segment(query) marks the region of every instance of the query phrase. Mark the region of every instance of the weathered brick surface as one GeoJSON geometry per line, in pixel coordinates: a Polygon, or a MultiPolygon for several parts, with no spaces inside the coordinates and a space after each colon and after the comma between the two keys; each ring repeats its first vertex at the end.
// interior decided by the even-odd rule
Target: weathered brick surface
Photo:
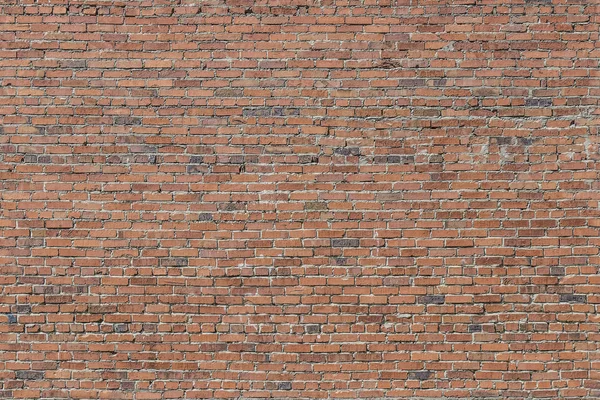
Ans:
{"type": "Polygon", "coordinates": [[[595,1],[373,0],[43,0],[0,0],[0,397],[30,399],[337,398],[600,398],[599,170],[600,10],[595,1]]]}

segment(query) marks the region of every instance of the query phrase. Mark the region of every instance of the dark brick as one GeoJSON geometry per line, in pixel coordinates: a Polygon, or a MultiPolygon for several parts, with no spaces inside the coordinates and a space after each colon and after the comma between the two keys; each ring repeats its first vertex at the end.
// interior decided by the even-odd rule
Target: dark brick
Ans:
{"type": "Polygon", "coordinates": [[[588,298],[584,295],[565,294],[561,294],[560,297],[560,302],[581,303],[586,303],[588,298]]]}
{"type": "Polygon", "coordinates": [[[291,390],[292,388],[292,383],[290,382],[280,382],[278,385],[278,390],[291,390]]]}
{"type": "Polygon", "coordinates": [[[213,215],[209,213],[201,213],[200,215],[199,213],[198,220],[201,221],[212,221],[213,219],[213,215]]]}
{"type": "Polygon", "coordinates": [[[514,143],[514,138],[512,137],[491,137],[491,143],[494,144],[501,146],[513,145],[514,143]]]}
{"type": "Polygon", "coordinates": [[[200,174],[209,173],[210,171],[210,167],[206,165],[198,164],[189,164],[191,165],[187,165],[186,169],[187,173],[194,174],[200,174]]]}
{"type": "Polygon", "coordinates": [[[437,154],[433,155],[430,155],[429,158],[429,162],[432,163],[443,163],[444,160],[443,155],[437,154]]]}
{"type": "Polygon", "coordinates": [[[84,69],[88,66],[86,60],[59,60],[58,63],[60,67],[60,68],[67,69],[84,69]]]}
{"type": "Polygon", "coordinates": [[[218,209],[220,210],[227,211],[236,211],[245,210],[245,206],[244,203],[238,202],[230,202],[228,203],[222,203],[217,205],[218,209]]]}
{"type": "Polygon", "coordinates": [[[315,155],[300,155],[298,161],[299,164],[311,164],[318,163],[319,161],[319,157],[315,155]]]}
{"type": "Polygon", "coordinates": [[[88,313],[93,314],[109,314],[114,313],[118,310],[117,309],[116,305],[112,305],[106,304],[108,305],[100,304],[92,304],[88,305],[88,313]]]}
{"type": "Polygon", "coordinates": [[[40,380],[44,379],[44,375],[45,375],[44,371],[21,370],[16,372],[16,379],[19,380],[40,380]]]}
{"type": "Polygon", "coordinates": [[[341,148],[336,148],[333,153],[346,156],[359,156],[360,154],[360,149],[357,147],[343,147],[341,148]]]}
{"type": "Polygon", "coordinates": [[[242,97],[243,95],[243,90],[241,89],[224,88],[220,88],[215,90],[215,96],[218,97],[242,97]]]}
{"type": "Polygon", "coordinates": [[[273,116],[296,116],[300,114],[300,110],[297,108],[277,107],[273,107],[275,108],[272,108],[271,112],[273,116]]]}
{"type": "Polygon", "coordinates": [[[51,304],[71,303],[73,299],[71,295],[48,295],[46,296],[45,297],[45,302],[51,304]]]}
{"type": "Polygon", "coordinates": [[[269,108],[245,108],[243,111],[243,115],[246,116],[261,117],[270,116],[271,114],[271,109],[269,108]]]}
{"type": "Polygon", "coordinates": [[[177,87],[201,87],[203,82],[202,80],[178,80],[174,82],[174,86],[177,87]]]}
{"type": "Polygon", "coordinates": [[[131,161],[132,163],[151,164],[157,164],[159,160],[159,158],[155,155],[139,155],[134,157],[131,161]]]}
{"type": "Polygon", "coordinates": [[[67,293],[71,294],[72,293],[76,293],[80,294],[89,292],[88,291],[88,287],[83,285],[74,285],[70,286],[65,286],[61,288],[61,292],[63,293],[67,293]]]}
{"type": "Polygon", "coordinates": [[[552,106],[553,102],[551,98],[529,98],[525,99],[525,106],[528,107],[548,107],[552,106]]]}
{"type": "Polygon", "coordinates": [[[415,87],[426,86],[426,80],[424,79],[399,79],[397,84],[401,87],[415,87]]]}
{"type": "Polygon", "coordinates": [[[332,239],[331,242],[332,247],[358,247],[359,245],[359,239],[332,239]]]}
{"type": "Polygon", "coordinates": [[[243,164],[245,161],[245,157],[241,155],[237,155],[235,156],[229,156],[224,158],[220,158],[219,161],[220,163],[229,164],[243,164]]]}
{"type": "Polygon", "coordinates": [[[482,330],[482,326],[478,324],[472,324],[471,326],[470,324],[468,328],[469,332],[481,332],[482,330]]]}
{"type": "Polygon", "coordinates": [[[518,138],[517,139],[517,143],[522,146],[528,146],[533,144],[535,140],[534,138],[530,138],[520,137],[518,138]]]}
{"type": "Polygon", "coordinates": [[[27,314],[31,313],[31,305],[17,305],[15,311],[19,314],[27,314]]]}
{"type": "Polygon", "coordinates": [[[142,118],[138,117],[115,117],[115,124],[120,125],[141,125],[142,123],[142,118]]]}
{"type": "Polygon", "coordinates": [[[412,371],[408,372],[408,379],[421,381],[428,380],[433,376],[433,372],[431,371],[412,371]]]}
{"type": "Polygon", "coordinates": [[[132,145],[129,147],[129,151],[133,153],[155,153],[159,150],[157,146],[147,145],[132,145]]]}
{"type": "Polygon", "coordinates": [[[188,266],[188,259],[186,258],[180,257],[178,258],[172,258],[160,259],[160,266],[163,267],[181,267],[188,266]]]}
{"type": "Polygon", "coordinates": [[[445,300],[445,296],[443,295],[425,295],[427,296],[423,296],[419,297],[418,302],[421,304],[444,304],[445,300]]]}
{"type": "Polygon", "coordinates": [[[387,156],[377,156],[373,159],[375,163],[392,164],[405,164],[414,163],[414,156],[410,155],[391,155],[387,156]]]}

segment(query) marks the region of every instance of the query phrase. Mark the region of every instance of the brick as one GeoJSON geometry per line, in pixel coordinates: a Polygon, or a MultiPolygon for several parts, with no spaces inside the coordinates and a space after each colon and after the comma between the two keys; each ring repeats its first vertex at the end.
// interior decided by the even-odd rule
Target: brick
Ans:
{"type": "Polygon", "coordinates": [[[166,259],[161,259],[160,262],[161,267],[176,267],[187,266],[188,264],[188,259],[184,258],[168,258],[166,259]]]}
{"type": "Polygon", "coordinates": [[[594,2],[529,0],[502,3],[465,1],[262,1],[95,1],[2,1],[0,18],[0,398],[104,399],[255,398],[306,399],[600,398],[599,319],[600,170],[598,47],[599,7],[594,2]]]}
{"type": "Polygon", "coordinates": [[[332,239],[330,244],[334,247],[358,247],[359,245],[359,239],[332,239]]]}
{"type": "Polygon", "coordinates": [[[213,219],[213,215],[209,213],[201,213],[200,215],[199,213],[198,220],[201,221],[212,221],[213,219]]]}
{"type": "Polygon", "coordinates": [[[340,147],[342,148],[338,148],[334,149],[334,153],[337,154],[347,156],[359,156],[360,154],[360,149],[357,147],[340,147]]]}
{"type": "Polygon", "coordinates": [[[428,380],[433,376],[433,372],[431,371],[412,371],[408,372],[408,379],[423,381],[428,380]]]}
{"type": "Polygon", "coordinates": [[[563,294],[562,294],[560,296],[560,300],[561,302],[582,303],[586,303],[586,296],[584,295],[563,294]]]}
{"type": "Polygon", "coordinates": [[[327,204],[327,202],[307,202],[306,204],[305,202],[304,208],[307,210],[326,210],[328,209],[327,204]]]}
{"type": "Polygon", "coordinates": [[[421,304],[444,304],[445,300],[445,296],[443,295],[428,295],[426,296],[422,296],[418,298],[418,302],[421,304]]]}
{"type": "Polygon", "coordinates": [[[17,305],[15,311],[19,314],[27,314],[31,313],[31,305],[17,305]]]}
{"type": "Polygon", "coordinates": [[[530,107],[550,107],[552,104],[552,99],[550,98],[529,98],[525,99],[525,106],[530,107]]]}
{"type": "Polygon", "coordinates": [[[115,124],[120,125],[141,125],[142,123],[142,118],[138,117],[116,117],[114,120],[115,124]]]}
{"type": "Polygon", "coordinates": [[[17,371],[16,374],[16,379],[21,380],[25,380],[29,381],[34,380],[40,380],[44,379],[45,372],[41,371],[17,371]]]}

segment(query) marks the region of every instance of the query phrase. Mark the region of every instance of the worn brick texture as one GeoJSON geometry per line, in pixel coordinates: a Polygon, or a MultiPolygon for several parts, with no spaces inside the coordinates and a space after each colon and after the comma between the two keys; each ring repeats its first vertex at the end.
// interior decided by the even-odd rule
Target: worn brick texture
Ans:
{"type": "Polygon", "coordinates": [[[600,81],[600,2],[571,0],[0,0],[0,398],[29,399],[390,399],[507,398],[565,399],[600,398],[600,184],[599,117],[600,81]]]}

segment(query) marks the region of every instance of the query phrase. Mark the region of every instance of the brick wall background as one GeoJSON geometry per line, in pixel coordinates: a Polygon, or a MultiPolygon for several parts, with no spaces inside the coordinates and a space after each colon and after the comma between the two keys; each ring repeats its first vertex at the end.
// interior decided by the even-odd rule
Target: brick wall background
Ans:
{"type": "Polygon", "coordinates": [[[322,398],[600,398],[599,162],[598,103],[600,96],[599,9],[595,1],[383,0],[154,0],[132,1],[0,0],[0,397],[37,399],[322,398]]]}

